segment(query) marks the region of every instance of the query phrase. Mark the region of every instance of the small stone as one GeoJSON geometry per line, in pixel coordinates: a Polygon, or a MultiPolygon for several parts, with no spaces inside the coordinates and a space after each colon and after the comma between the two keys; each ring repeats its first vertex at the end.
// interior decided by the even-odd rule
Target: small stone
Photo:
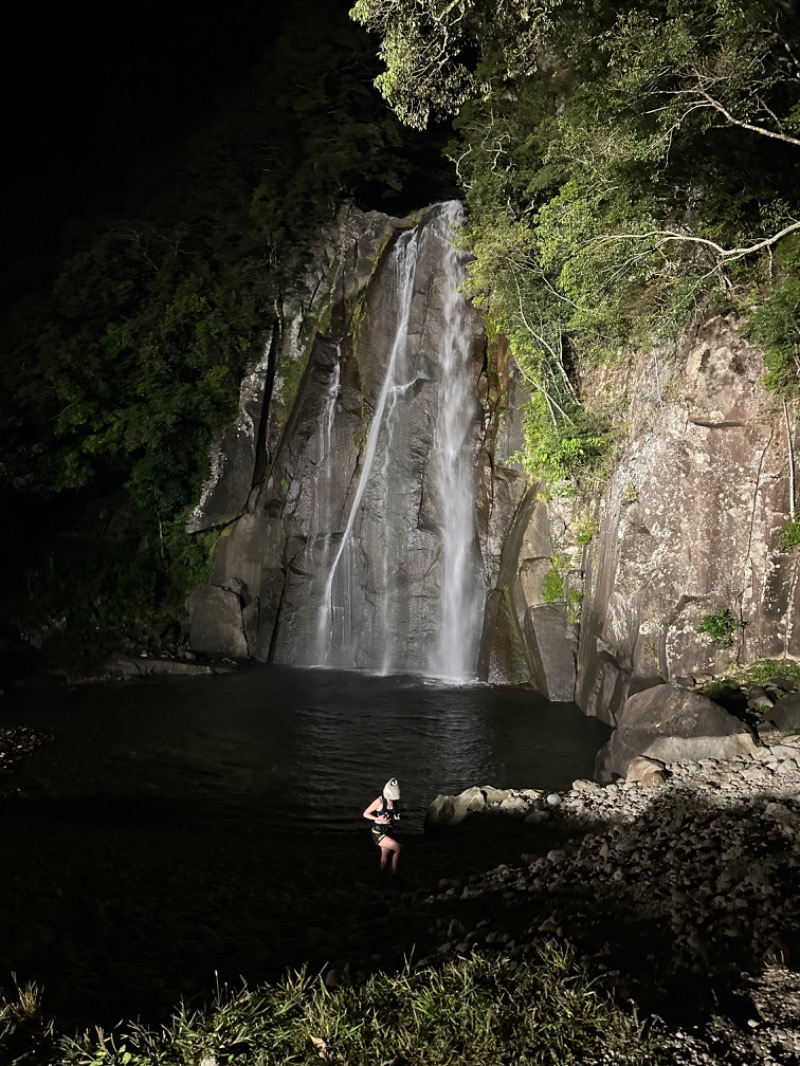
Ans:
{"type": "Polygon", "coordinates": [[[584,779],[578,779],[572,782],[572,790],[576,792],[583,793],[597,794],[603,791],[602,787],[596,782],[584,779]]]}

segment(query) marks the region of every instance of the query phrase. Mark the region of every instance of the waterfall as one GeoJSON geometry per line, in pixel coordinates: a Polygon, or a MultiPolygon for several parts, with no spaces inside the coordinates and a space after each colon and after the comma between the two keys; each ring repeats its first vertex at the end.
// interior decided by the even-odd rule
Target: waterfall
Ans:
{"type": "Polygon", "coordinates": [[[353,537],[354,526],[360,515],[361,503],[372,474],[379,437],[384,427],[384,414],[389,400],[398,387],[398,363],[403,364],[406,348],[407,331],[418,245],[418,232],[414,230],[400,237],[394,256],[397,266],[398,303],[400,310],[383,383],[373,414],[366,440],[359,479],[338,548],[330,564],[317,624],[316,645],[318,661],[325,664],[348,666],[359,666],[357,645],[353,641],[352,614],[350,592],[352,584],[352,553],[358,549],[353,537]]]}
{"type": "MultiPolygon", "coordinates": [[[[475,401],[470,371],[469,332],[466,316],[466,302],[457,289],[465,277],[464,258],[454,247],[451,239],[447,241],[442,270],[450,283],[445,287],[444,331],[439,351],[439,402],[432,460],[432,483],[441,502],[440,549],[441,554],[440,591],[440,610],[438,638],[429,661],[429,669],[432,674],[460,678],[467,677],[474,671],[480,634],[474,620],[482,618],[484,587],[473,572],[476,534],[475,508],[476,486],[475,458],[471,446],[475,401]]],[[[451,238],[462,217],[461,204],[446,204],[446,235],[451,238]]]]}
{"type": "MultiPolygon", "coordinates": [[[[478,418],[471,368],[469,304],[457,291],[464,277],[464,257],[452,247],[453,231],[460,221],[460,205],[453,203],[432,208],[418,227],[399,236],[387,262],[384,289],[392,294],[391,303],[368,324],[372,346],[381,352],[382,378],[374,399],[356,470],[346,494],[339,533],[332,517],[326,536],[329,548],[308,660],[320,665],[394,672],[417,672],[455,679],[474,677],[482,618],[484,584],[476,531],[476,468],[474,439],[478,418]]],[[[327,458],[333,449],[335,405],[325,408],[319,448],[327,458]]],[[[325,523],[324,509],[315,505],[315,525],[320,531],[325,523]]]]}

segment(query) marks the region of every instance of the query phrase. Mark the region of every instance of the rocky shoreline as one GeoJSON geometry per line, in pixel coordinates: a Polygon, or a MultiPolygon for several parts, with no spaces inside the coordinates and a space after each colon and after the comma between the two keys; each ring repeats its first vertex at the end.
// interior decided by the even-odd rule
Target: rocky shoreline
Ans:
{"type": "Polygon", "coordinates": [[[571,942],[596,973],[609,975],[622,999],[632,999],[654,1022],[675,1064],[729,1063],[738,1066],[788,1066],[800,1060],[800,940],[800,736],[775,737],[750,756],[667,765],[657,788],[624,781],[603,786],[579,780],[565,793],[471,789],[457,797],[438,797],[431,810],[473,808],[467,818],[500,818],[504,812],[548,833],[551,844],[543,854],[523,854],[489,871],[440,882],[434,892],[405,895],[402,906],[425,910],[444,909],[429,932],[439,943],[418,965],[476,951],[500,952],[523,965],[545,938],[571,942]]]}

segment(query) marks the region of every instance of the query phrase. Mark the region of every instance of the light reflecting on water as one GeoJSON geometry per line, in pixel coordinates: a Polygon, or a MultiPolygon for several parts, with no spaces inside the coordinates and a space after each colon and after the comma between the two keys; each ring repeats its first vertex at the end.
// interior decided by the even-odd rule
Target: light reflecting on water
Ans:
{"type": "Polygon", "coordinates": [[[282,828],[308,825],[340,831],[363,829],[362,810],[391,776],[400,780],[406,829],[421,830],[425,810],[438,793],[456,793],[470,786],[564,789],[577,777],[591,777],[595,753],[609,735],[606,727],[566,704],[550,704],[526,690],[472,686],[450,687],[415,677],[379,677],[361,673],[265,666],[218,677],[154,683],[103,685],[66,693],[17,695],[0,708],[0,725],[22,721],[55,729],[58,743],[35,759],[23,785],[30,795],[128,803],[146,800],[151,809],[174,810],[184,817],[253,819],[282,828]]]}

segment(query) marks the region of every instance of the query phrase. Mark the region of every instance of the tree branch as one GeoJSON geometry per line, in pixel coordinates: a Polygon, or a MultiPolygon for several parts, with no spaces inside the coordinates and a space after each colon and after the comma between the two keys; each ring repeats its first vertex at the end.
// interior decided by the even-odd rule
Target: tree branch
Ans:
{"type": "Polygon", "coordinates": [[[658,238],[661,244],[676,241],[695,243],[710,248],[722,261],[730,262],[771,247],[788,234],[800,229],[800,221],[794,221],[777,233],[754,244],[737,248],[727,249],[711,240],[670,230],[654,230],[643,233],[609,234],[591,239],[589,243],[598,243],[602,244],[624,240],[643,240],[658,238]]]}
{"type": "MultiPolygon", "coordinates": [[[[727,122],[737,127],[745,129],[758,135],[777,140],[800,147],[800,139],[739,119],[728,110],[722,103],[709,93],[700,87],[696,88],[663,92],[659,95],[694,97],[694,101],[670,129],[680,128],[680,124],[694,111],[701,109],[712,109],[723,115],[727,122]]],[[[656,113],[667,108],[657,108],[648,113],[656,113]]]]}

